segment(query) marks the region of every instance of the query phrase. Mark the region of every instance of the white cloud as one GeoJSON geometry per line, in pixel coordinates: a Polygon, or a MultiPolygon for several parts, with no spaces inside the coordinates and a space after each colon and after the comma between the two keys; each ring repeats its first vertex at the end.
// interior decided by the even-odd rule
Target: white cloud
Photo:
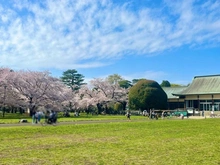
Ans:
{"type": "Polygon", "coordinates": [[[203,4],[195,3],[199,1],[187,0],[172,2],[174,1],[166,0],[165,8],[169,8],[171,12],[164,12],[163,9],[158,10],[147,8],[137,11],[133,11],[126,5],[122,5],[114,4],[107,0],[69,0],[55,1],[47,0],[40,2],[36,1],[33,3],[27,0],[22,1],[17,1],[12,8],[0,4],[0,32],[1,36],[0,41],[0,63],[13,68],[43,68],[47,69],[50,68],[65,69],[72,68],[99,67],[105,65],[109,65],[109,63],[105,64],[104,61],[119,58],[129,54],[133,54],[144,55],[159,52],[188,44],[194,46],[200,45],[207,42],[211,44],[220,42],[220,23],[219,19],[220,13],[220,2],[212,0],[207,1],[203,4]],[[88,63],[83,62],[88,60],[88,63]]]}

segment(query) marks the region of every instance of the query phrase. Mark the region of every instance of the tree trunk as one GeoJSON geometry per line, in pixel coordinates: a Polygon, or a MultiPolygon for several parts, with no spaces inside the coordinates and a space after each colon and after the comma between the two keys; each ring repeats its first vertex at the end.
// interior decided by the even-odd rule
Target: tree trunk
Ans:
{"type": "Polygon", "coordinates": [[[98,114],[101,114],[102,110],[102,104],[98,103],[97,106],[98,110],[98,114]]]}
{"type": "Polygon", "coordinates": [[[3,119],[5,116],[5,106],[3,109],[3,114],[2,112],[3,119]]]}
{"type": "Polygon", "coordinates": [[[35,106],[31,106],[33,107],[30,107],[30,115],[32,118],[32,114],[33,115],[35,110],[35,106]]]}
{"type": "Polygon", "coordinates": [[[123,110],[127,110],[126,109],[127,102],[125,101],[124,101],[121,103],[123,107],[123,110]]]}

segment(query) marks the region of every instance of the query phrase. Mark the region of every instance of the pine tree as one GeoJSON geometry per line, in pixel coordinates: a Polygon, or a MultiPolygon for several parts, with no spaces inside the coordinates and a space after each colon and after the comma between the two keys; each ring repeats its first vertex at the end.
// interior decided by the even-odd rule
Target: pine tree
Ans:
{"type": "Polygon", "coordinates": [[[64,72],[63,73],[63,77],[62,75],[61,79],[64,83],[65,84],[70,87],[73,91],[75,91],[81,88],[80,87],[80,86],[85,84],[87,83],[83,83],[84,79],[84,76],[83,75],[78,73],[77,70],[73,69],[70,69],[64,72]]]}

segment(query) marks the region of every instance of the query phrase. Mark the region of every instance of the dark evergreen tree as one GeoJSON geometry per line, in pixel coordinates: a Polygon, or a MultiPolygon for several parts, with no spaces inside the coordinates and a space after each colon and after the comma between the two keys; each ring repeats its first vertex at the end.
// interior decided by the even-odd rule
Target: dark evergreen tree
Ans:
{"type": "Polygon", "coordinates": [[[142,78],[140,79],[134,79],[132,80],[132,84],[135,85],[138,81],[144,79],[142,78]]]}
{"type": "Polygon", "coordinates": [[[70,69],[64,72],[63,73],[63,77],[62,75],[61,79],[64,83],[65,84],[70,87],[71,87],[73,91],[80,89],[80,86],[85,84],[87,84],[82,81],[84,81],[84,77],[83,75],[78,73],[75,69],[70,69]]]}
{"type": "Polygon", "coordinates": [[[163,80],[161,84],[161,87],[171,87],[171,85],[169,81],[165,80],[163,80]]]}
{"type": "Polygon", "coordinates": [[[126,89],[132,86],[131,82],[127,80],[122,80],[118,82],[119,86],[123,88],[127,88],[126,89]]]}

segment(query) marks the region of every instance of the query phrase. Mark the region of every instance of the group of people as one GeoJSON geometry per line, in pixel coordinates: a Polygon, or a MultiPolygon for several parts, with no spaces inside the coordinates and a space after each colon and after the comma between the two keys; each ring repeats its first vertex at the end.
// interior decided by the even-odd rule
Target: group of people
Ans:
{"type": "Polygon", "coordinates": [[[45,119],[44,122],[48,124],[55,124],[57,120],[57,114],[56,112],[52,110],[53,111],[48,111],[45,113],[41,111],[37,111],[33,112],[32,117],[32,124],[36,124],[41,123],[41,119],[45,119]]]}
{"type": "Polygon", "coordinates": [[[142,114],[143,114],[143,116],[149,117],[151,119],[158,119],[158,115],[154,110],[153,112],[150,108],[150,113],[146,110],[144,110],[142,114]]]}

